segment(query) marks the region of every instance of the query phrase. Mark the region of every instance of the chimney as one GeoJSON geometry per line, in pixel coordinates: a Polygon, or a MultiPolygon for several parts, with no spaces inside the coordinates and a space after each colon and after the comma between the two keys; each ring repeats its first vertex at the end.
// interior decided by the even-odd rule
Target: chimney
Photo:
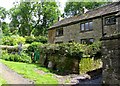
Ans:
{"type": "Polygon", "coordinates": [[[87,7],[83,7],[84,13],[86,13],[90,10],[86,9],[86,8],[87,7]]]}

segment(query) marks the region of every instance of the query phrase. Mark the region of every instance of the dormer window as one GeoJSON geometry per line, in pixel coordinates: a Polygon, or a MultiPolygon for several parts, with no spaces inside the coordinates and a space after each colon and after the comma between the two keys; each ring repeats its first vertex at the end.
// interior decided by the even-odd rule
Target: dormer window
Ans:
{"type": "Polygon", "coordinates": [[[56,36],[58,37],[59,36],[63,36],[63,28],[58,28],[60,29],[56,29],[56,36]]]}
{"type": "Polygon", "coordinates": [[[115,16],[108,16],[110,17],[106,17],[105,20],[105,25],[109,25],[116,24],[116,20],[115,16]]]}

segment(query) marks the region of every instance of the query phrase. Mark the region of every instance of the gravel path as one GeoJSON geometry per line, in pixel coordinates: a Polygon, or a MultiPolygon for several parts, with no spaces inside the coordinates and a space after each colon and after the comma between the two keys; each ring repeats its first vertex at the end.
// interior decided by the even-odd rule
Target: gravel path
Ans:
{"type": "MultiPolygon", "coordinates": [[[[12,70],[10,69],[6,66],[0,62],[0,74],[7,82],[9,84],[33,84],[33,81],[31,81],[27,79],[23,78],[23,76],[18,74],[12,70]]],[[[22,85],[22,86],[23,86],[24,85],[22,85]]]]}

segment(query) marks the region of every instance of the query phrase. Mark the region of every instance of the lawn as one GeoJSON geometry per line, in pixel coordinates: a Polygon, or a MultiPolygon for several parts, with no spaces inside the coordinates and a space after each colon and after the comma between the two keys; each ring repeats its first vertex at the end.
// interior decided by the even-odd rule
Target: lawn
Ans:
{"type": "Polygon", "coordinates": [[[3,84],[6,84],[7,83],[6,80],[4,80],[0,75],[0,86],[3,84]]]}
{"type": "Polygon", "coordinates": [[[58,84],[58,81],[55,79],[53,74],[52,73],[51,74],[49,70],[43,67],[38,66],[40,65],[32,64],[17,62],[16,62],[1,60],[0,58],[0,61],[16,72],[19,74],[23,75],[24,77],[34,81],[36,85],[37,84],[58,84]],[[39,73],[36,71],[40,71],[40,70],[45,72],[45,74],[39,73]]]}

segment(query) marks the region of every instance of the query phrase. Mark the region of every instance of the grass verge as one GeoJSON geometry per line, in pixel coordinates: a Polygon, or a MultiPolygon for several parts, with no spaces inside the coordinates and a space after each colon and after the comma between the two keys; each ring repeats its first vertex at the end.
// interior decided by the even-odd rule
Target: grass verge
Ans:
{"type": "Polygon", "coordinates": [[[58,81],[55,79],[53,74],[51,73],[50,72],[48,69],[41,67],[39,65],[24,63],[18,62],[14,62],[2,60],[0,58],[0,62],[2,62],[3,63],[11,69],[18,73],[19,74],[23,75],[24,77],[34,81],[36,85],[37,84],[58,84],[58,81]],[[35,72],[40,70],[45,72],[45,74],[35,72]]]}
{"type": "Polygon", "coordinates": [[[4,80],[0,75],[0,86],[3,84],[7,84],[6,80],[4,80]]]}

